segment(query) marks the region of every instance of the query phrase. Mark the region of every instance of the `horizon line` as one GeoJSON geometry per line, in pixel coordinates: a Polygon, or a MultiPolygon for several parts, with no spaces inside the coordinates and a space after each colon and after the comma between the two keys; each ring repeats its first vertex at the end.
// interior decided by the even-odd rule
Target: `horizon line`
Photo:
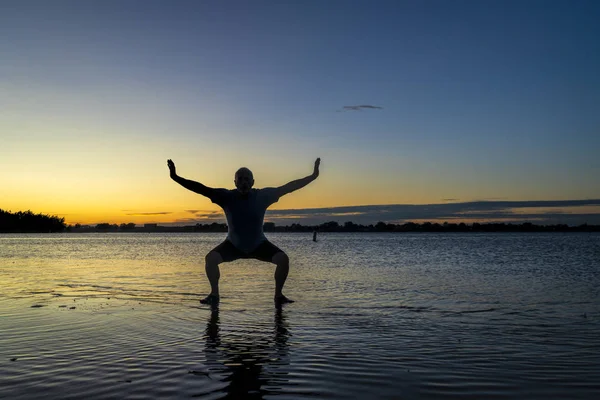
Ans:
{"type": "MultiPolygon", "coordinates": [[[[459,219],[472,220],[476,219],[485,220],[498,219],[507,220],[542,219],[554,223],[563,223],[556,220],[563,218],[574,224],[573,220],[588,217],[592,219],[589,223],[600,222],[600,211],[579,213],[567,212],[567,208],[588,206],[594,208],[600,205],[600,199],[559,200],[477,200],[458,202],[450,202],[415,204],[402,203],[380,204],[372,204],[348,206],[271,209],[266,211],[265,222],[295,223],[312,221],[311,225],[333,220],[339,221],[352,219],[358,223],[366,224],[379,222],[396,223],[412,220],[454,220],[459,219]],[[544,212],[535,212],[536,208],[558,209],[544,212]],[[526,213],[521,209],[532,209],[526,213]]],[[[224,214],[222,210],[194,210],[193,216],[189,218],[181,218],[170,221],[147,221],[142,223],[156,223],[181,226],[199,223],[209,223],[224,220],[224,214]]],[[[173,213],[177,211],[144,212],[144,215],[173,213]]],[[[106,223],[107,219],[99,222],[90,222],[82,225],[106,223]]]]}

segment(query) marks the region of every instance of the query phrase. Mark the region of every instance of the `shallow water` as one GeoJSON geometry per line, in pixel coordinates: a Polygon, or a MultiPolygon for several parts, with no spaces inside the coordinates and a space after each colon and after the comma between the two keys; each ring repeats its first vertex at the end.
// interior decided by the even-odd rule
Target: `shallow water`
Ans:
{"type": "Polygon", "coordinates": [[[203,271],[203,256],[223,239],[223,234],[110,234],[0,235],[0,398],[14,399],[123,398],[305,398],[493,398],[600,398],[600,234],[322,234],[315,244],[310,234],[270,234],[272,241],[289,253],[292,268],[284,292],[297,302],[276,310],[272,302],[274,266],[249,259],[221,265],[221,304],[215,311],[197,302],[209,287],[203,271]]]}

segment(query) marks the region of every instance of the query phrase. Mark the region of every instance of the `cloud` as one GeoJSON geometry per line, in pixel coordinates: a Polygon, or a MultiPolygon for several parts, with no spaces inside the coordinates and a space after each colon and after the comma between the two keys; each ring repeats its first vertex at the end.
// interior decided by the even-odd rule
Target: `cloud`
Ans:
{"type": "Polygon", "coordinates": [[[310,225],[331,221],[343,222],[348,221],[367,225],[382,221],[390,223],[401,223],[421,220],[499,220],[507,222],[524,222],[529,220],[551,224],[559,223],[576,224],[588,223],[593,224],[600,224],[600,209],[595,213],[580,209],[578,207],[590,206],[595,207],[600,206],[600,198],[589,200],[539,201],[481,201],[453,203],[414,205],[408,204],[374,205],[304,209],[269,210],[266,215],[266,219],[279,225],[287,225],[293,223],[298,223],[310,225]],[[545,210],[548,208],[557,208],[557,210],[545,210]],[[522,212],[528,208],[532,212],[522,212]]]}
{"type": "Polygon", "coordinates": [[[360,111],[368,109],[383,109],[383,107],[371,105],[352,105],[350,106],[343,106],[342,110],[345,111],[360,111]]]}
{"type": "Polygon", "coordinates": [[[172,214],[172,212],[160,211],[162,212],[140,212],[126,213],[126,215],[135,216],[139,216],[158,215],[165,215],[172,214]]]}
{"type": "Polygon", "coordinates": [[[222,213],[219,211],[201,210],[183,210],[186,212],[196,215],[210,215],[218,213],[222,213]]]}
{"type": "MultiPolygon", "coordinates": [[[[533,222],[539,224],[559,224],[578,225],[586,223],[600,226],[600,199],[588,200],[540,201],[478,201],[454,203],[422,204],[417,205],[409,204],[373,205],[296,209],[267,210],[264,222],[273,222],[280,226],[298,223],[305,225],[317,225],[331,220],[342,224],[348,221],[364,225],[375,224],[380,221],[391,223],[400,224],[412,221],[421,222],[429,221],[434,222],[499,222],[512,223],[533,222]]],[[[192,215],[188,218],[179,218],[164,225],[188,225],[218,223],[225,223],[226,219],[222,211],[196,210],[184,210],[192,215]]]]}
{"type": "Polygon", "coordinates": [[[206,224],[214,222],[223,223],[225,222],[225,217],[224,213],[220,210],[183,210],[193,215],[193,217],[183,218],[179,218],[172,222],[171,225],[194,225],[198,223],[202,224],[206,224]]]}

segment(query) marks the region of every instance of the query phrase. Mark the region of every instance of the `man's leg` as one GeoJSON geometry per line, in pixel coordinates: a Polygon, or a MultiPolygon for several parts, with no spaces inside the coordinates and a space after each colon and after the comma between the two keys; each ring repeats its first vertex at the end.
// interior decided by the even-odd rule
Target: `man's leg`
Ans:
{"type": "Polygon", "coordinates": [[[275,276],[275,301],[278,303],[289,303],[294,301],[289,299],[283,295],[282,290],[288,275],[289,271],[289,259],[286,253],[282,251],[279,251],[273,256],[271,261],[277,265],[276,268],[274,278],[275,276]]]}
{"type": "Polygon", "coordinates": [[[219,302],[219,288],[218,283],[220,276],[219,264],[236,260],[241,256],[240,251],[235,248],[232,243],[227,240],[223,242],[208,253],[205,258],[205,271],[211,286],[211,292],[205,299],[199,300],[203,304],[215,304],[219,302]]]}
{"type": "Polygon", "coordinates": [[[200,301],[203,303],[208,304],[212,302],[211,300],[219,300],[219,290],[218,283],[220,276],[219,264],[223,262],[221,254],[213,250],[208,253],[205,258],[205,271],[211,287],[211,291],[209,295],[203,300],[200,301]]]}
{"type": "Polygon", "coordinates": [[[277,304],[290,303],[294,300],[289,299],[283,295],[282,290],[289,272],[289,259],[286,253],[273,244],[269,240],[264,240],[255,250],[248,255],[249,258],[254,258],[259,260],[276,264],[275,277],[275,301],[277,304]]]}

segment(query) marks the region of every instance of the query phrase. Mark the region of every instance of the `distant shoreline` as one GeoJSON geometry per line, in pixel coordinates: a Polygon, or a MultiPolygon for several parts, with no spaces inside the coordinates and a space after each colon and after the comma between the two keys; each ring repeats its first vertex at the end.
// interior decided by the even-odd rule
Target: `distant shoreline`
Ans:
{"type": "MultiPolygon", "coordinates": [[[[436,222],[394,224],[380,221],[375,224],[363,225],[348,221],[342,224],[332,220],[318,225],[303,225],[295,223],[284,226],[278,226],[273,222],[265,222],[262,229],[266,232],[359,232],[363,233],[382,232],[392,232],[396,233],[405,232],[486,232],[600,232],[600,225],[592,225],[584,224],[576,226],[570,226],[565,224],[543,225],[537,225],[529,222],[517,223],[479,223],[475,222],[471,224],[445,222],[441,224],[436,222]]],[[[155,223],[146,223],[142,227],[132,222],[118,225],[105,222],[94,225],[69,225],[65,223],[64,218],[43,214],[36,214],[31,211],[13,213],[0,209],[0,233],[41,233],[64,232],[158,232],[228,232],[227,224],[214,222],[209,224],[199,224],[184,226],[162,226],[155,223]]]]}
{"type": "MultiPolygon", "coordinates": [[[[548,232],[564,233],[573,232],[600,232],[600,225],[584,225],[576,226],[556,225],[510,224],[480,224],[448,226],[449,225],[425,223],[423,224],[395,225],[389,224],[385,226],[371,226],[349,229],[342,226],[335,227],[293,226],[276,226],[263,229],[267,233],[279,232],[290,233],[310,233],[317,232],[317,234],[326,233],[513,233],[548,232]]],[[[0,229],[0,233],[227,233],[227,226],[222,223],[215,226],[175,226],[137,227],[125,229],[116,228],[100,229],[93,227],[86,227],[76,228],[69,226],[62,231],[22,230],[15,230],[7,231],[0,229]]]]}
{"type": "MultiPolygon", "coordinates": [[[[348,233],[356,232],[361,233],[377,233],[386,232],[399,233],[422,232],[470,232],[474,233],[481,232],[600,232],[600,225],[589,225],[569,226],[565,224],[549,225],[538,225],[526,222],[521,224],[501,223],[474,223],[470,224],[460,223],[436,223],[428,222],[420,223],[390,224],[382,222],[372,225],[361,225],[350,222],[340,224],[334,221],[330,221],[319,225],[307,225],[295,224],[283,226],[278,226],[271,222],[265,223],[263,227],[264,232],[321,233],[329,232],[348,233]]],[[[225,233],[229,230],[225,223],[212,223],[183,226],[163,226],[156,224],[148,224],[138,227],[131,224],[114,225],[104,224],[78,228],[70,227],[72,232],[161,232],[165,233],[172,232],[202,232],[206,233],[217,232],[225,233]]]]}

